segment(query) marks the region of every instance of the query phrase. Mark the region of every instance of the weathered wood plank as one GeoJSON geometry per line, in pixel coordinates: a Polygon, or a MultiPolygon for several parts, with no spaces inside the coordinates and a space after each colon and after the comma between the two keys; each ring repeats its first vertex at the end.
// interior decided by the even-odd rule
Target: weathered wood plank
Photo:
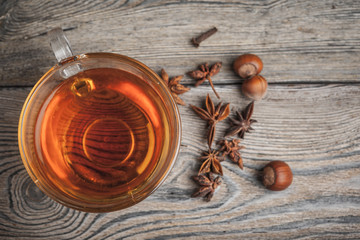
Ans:
{"type": "MultiPolygon", "coordinates": [[[[121,53],[138,59],[157,71],[163,66],[171,76],[182,74],[205,62],[223,61],[224,68],[214,79],[217,89],[224,101],[231,102],[233,108],[244,107],[249,101],[241,96],[239,80],[231,71],[231,63],[240,53],[251,52],[260,55],[265,64],[264,75],[270,83],[268,95],[264,100],[256,104],[254,116],[259,122],[254,125],[255,131],[247,135],[243,143],[246,147],[242,152],[245,168],[244,172],[228,161],[223,163],[224,179],[212,202],[206,203],[200,199],[189,199],[196,186],[190,179],[200,165],[197,158],[205,148],[206,125],[187,107],[180,107],[184,127],[181,152],[175,167],[162,187],[146,200],[130,209],[106,214],[92,214],[75,211],[59,205],[41,193],[28,176],[21,162],[17,144],[17,124],[22,104],[31,88],[0,88],[0,239],[114,239],[123,238],[140,239],[195,238],[219,239],[259,238],[266,239],[314,238],[319,239],[360,238],[360,160],[360,93],[358,60],[360,37],[358,30],[360,2],[355,0],[297,1],[276,0],[256,1],[97,1],[58,1],[20,0],[0,2],[0,86],[32,86],[55,62],[47,41],[46,32],[56,26],[63,26],[76,53],[102,51],[121,53]],[[294,173],[294,182],[288,190],[276,193],[265,190],[255,177],[269,160],[283,160],[289,163],[294,173]],[[213,26],[218,26],[219,32],[196,49],[188,42],[191,38],[213,26]]],[[[206,92],[212,93],[207,85],[192,90],[181,97],[187,102],[200,105],[206,92]]],[[[220,139],[227,128],[227,121],[218,125],[216,139],[220,139]]],[[[191,86],[194,82],[186,76],[184,82],[191,86]]]]}
{"type": "MultiPolygon", "coordinates": [[[[246,147],[242,152],[245,167],[244,172],[229,161],[223,162],[224,172],[223,183],[210,203],[188,197],[197,188],[190,178],[196,171],[199,166],[197,158],[206,147],[204,137],[206,133],[206,126],[188,106],[180,106],[183,125],[182,152],[166,182],[149,198],[133,207],[122,211],[104,214],[92,214],[75,211],[61,206],[42,194],[28,176],[21,162],[17,147],[17,123],[22,103],[30,89],[8,88],[0,88],[0,238],[9,239],[114,239],[123,238],[152,239],[185,238],[189,237],[215,239],[221,238],[230,239],[248,238],[277,239],[304,238],[330,239],[347,238],[360,238],[360,137],[360,85],[337,85],[333,84],[289,85],[270,85],[266,98],[255,105],[254,117],[259,122],[254,125],[255,131],[247,135],[243,143],[246,147]],[[283,160],[288,162],[294,172],[294,180],[290,188],[282,192],[271,192],[264,189],[257,179],[258,171],[270,160],[283,160]]],[[[232,108],[243,108],[249,101],[241,96],[239,85],[217,86],[218,91],[225,102],[231,102],[232,108]]],[[[188,103],[199,105],[204,99],[206,92],[210,92],[215,100],[210,88],[204,87],[193,88],[182,97],[188,103]]],[[[216,139],[220,139],[228,126],[226,121],[219,124],[216,139]]]]}
{"type": "MultiPolygon", "coordinates": [[[[215,84],[235,83],[240,80],[230,71],[233,60],[240,54],[247,52],[259,54],[265,63],[264,74],[270,82],[359,82],[360,70],[358,66],[360,35],[358,28],[360,24],[359,10],[360,2],[355,0],[339,1],[288,1],[284,0],[248,1],[100,1],[33,1],[6,1],[1,3],[0,14],[0,86],[32,86],[55,62],[46,37],[46,31],[61,25],[67,32],[75,53],[94,52],[100,51],[120,53],[138,59],[157,71],[162,67],[166,68],[170,74],[182,74],[195,68],[199,63],[220,61],[224,61],[224,69],[215,79],[215,84]],[[218,26],[219,32],[196,49],[190,44],[190,39],[213,26],[218,26]]],[[[185,77],[184,82],[193,83],[191,79],[185,77]]]]}

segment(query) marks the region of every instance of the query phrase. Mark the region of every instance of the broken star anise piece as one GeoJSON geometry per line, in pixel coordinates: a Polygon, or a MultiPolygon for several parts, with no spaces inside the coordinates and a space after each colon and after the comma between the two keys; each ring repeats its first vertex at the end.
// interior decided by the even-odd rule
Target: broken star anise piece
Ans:
{"type": "Polygon", "coordinates": [[[198,183],[201,187],[193,194],[192,193],[192,197],[205,197],[206,201],[210,201],[213,196],[214,193],[216,188],[221,184],[221,180],[220,176],[216,177],[216,179],[212,173],[210,173],[206,176],[207,175],[201,175],[195,176],[193,177],[194,181],[198,183]]]}
{"type": "Polygon", "coordinates": [[[243,169],[243,161],[240,153],[238,151],[246,147],[240,146],[239,147],[240,139],[234,139],[231,141],[223,140],[218,144],[222,145],[219,151],[222,152],[223,152],[223,156],[228,156],[228,158],[235,163],[237,163],[240,168],[243,169]]]}
{"type": "Polygon", "coordinates": [[[197,70],[189,72],[188,75],[197,81],[195,85],[196,87],[203,83],[206,79],[208,80],[214,92],[218,99],[220,99],[220,97],[216,91],[213,84],[211,77],[217,74],[220,70],[222,66],[222,62],[218,62],[216,63],[210,67],[208,63],[201,65],[199,67],[200,70],[197,70]]]}
{"type": "Polygon", "coordinates": [[[212,144],[214,138],[215,132],[216,123],[223,120],[227,118],[230,113],[230,105],[229,103],[223,106],[222,107],[222,102],[219,103],[215,109],[215,107],[213,102],[208,94],[206,98],[206,110],[203,109],[195,106],[194,105],[190,105],[195,112],[203,119],[207,121],[208,121],[209,126],[208,137],[208,145],[210,149],[212,144]]]}
{"type": "Polygon", "coordinates": [[[202,155],[199,159],[203,161],[203,163],[200,168],[198,174],[198,175],[207,173],[211,172],[217,174],[223,175],[222,167],[220,163],[222,160],[223,162],[223,157],[219,156],[218,157],[219,153],[218,151],[209,149],[208,152],[205,152],[203,157],[202,155]]]}
{"type": "Polygon", "coordinates": [[[231,122],[232,127],[230,128],[225,136],[226,137],[232,136],[236,134],[241,138],[245,138],[244,137],[245,132],[249,132],[249,130],[253,130],[253,129],[250,124],[257,122],[256,120],[251,119],[254,107],[254,102],[252,102],[245,108],[244,112],[236,111],[238,117],[238,121],[237,119],[229,118],[231,122]]]}
{"type": "Polygon", "coordinates": [[[188,88],[180,84],[180,82],[183,77],[182,75],[180,76],[176,76],[174,77],[169,80],[169,76],[168,75],[164,69],[161,70],[161,75],[162,79],[168,87],[173,97],[176,102],[177,103],[181,105],[185,105],[185,103],[178,95],[182,94],[190,90],[190,88],[188,88]]]}

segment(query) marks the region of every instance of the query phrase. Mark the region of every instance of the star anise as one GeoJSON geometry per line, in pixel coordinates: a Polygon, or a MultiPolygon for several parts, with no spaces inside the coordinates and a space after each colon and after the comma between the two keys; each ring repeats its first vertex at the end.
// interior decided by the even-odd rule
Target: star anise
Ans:
{"type": "Polygon", "coordinates": [[[218,157],[219,153],[218,151],[209,149],[208,152],[204,152],[204,156],[201,156],[199,159],[203,161],[203,163],[200,168],[198,173],[199,175],[202,174],[211,172],[217,174],[223,175],[222,167],[220,163],[222,160],[223,162],[223,157],[219,156],[218,157]]]}
{"type": "Polygon", "coordinates": [[[203,109],[195,106],[194,105],[190,105],[195,112],[203,119],[207,121],[208,121],[209,126],[208,137],[208,143],[210,149],[211,147],[215,133],[216,123],[217,123],[227,118],[230,113],[230,108],[229,103],[223,106],[222,107],[222,102],[219,103],[215,109],[215,107],[208,93],[206,100],[206,110],[203,109]]]}
{"type": "Polygon", "coordinates": [[[206,201],[210,201],[213,196],[214,193],[216,188],[221,184],[221,180],[220,176],[216,177],[216,179],[212,173],[209,173],[208,176],[204,175],[200,175],[196,176],[193,177],[194,181],[198,183],[201,187],[193,194],[192,193],[192,197],[205,197],[206,201]]]}
{"type": "Polygon", "coordinates": [[[216,63],[210,67],[208,63],[203,64],[199,66],[199,70],[192,71],[188,73],[188,75],[198,81],[196,83],[195,85],[196,87],[203,83],[206,79],[208,80],[216,96],[220,99],[220,97],[216,91],[213,84],[211,77],[217,74],[222,66],[222,62],[218,62],[216,63]]]}
{"type": "Polygon", "coordinates": [[[245,138],[244,137],[245,132],[249,132],[249,130],[253,130],[253,129],[250,124],[257,122],[256,120],[251,119],[251,117],[253,113],[254,106],[254,102],[252,102],[245,108],[244,112],[236,111],[238,118],[238,120],[231,118],[229,118],[231,122],[232,126],[229,130],[225,137],[232,136],[236,134],[241,138],[245,138]]]}
{"type": "Polygon", "coordinates": [[[223,146],[218,150],[223,152],[223,156],[228,156],[232,162],[237,163],[240,168],[243,169],[243,161],[239,151],[240,150],[246,147],[240,146],[239,147],[240,140],[241,139],[233,139],[232,141],[222,140],[219,144],[223,146]]]}
{"type": "Polygon", "coordinates": [[[177,103],[181,105],[185,105],[185,103],[178,95],[182,94],[190,90],[190,88],[188,88],[180,84],[180,82],[183,77],[182,75],[180,76],[176,76],[172,78],[169,81],[169,77],[168,75],[164,69],[161,70],[161,75],[163,80],[170,90],[171,93],[173,97],[176,102],[177,103]]]}

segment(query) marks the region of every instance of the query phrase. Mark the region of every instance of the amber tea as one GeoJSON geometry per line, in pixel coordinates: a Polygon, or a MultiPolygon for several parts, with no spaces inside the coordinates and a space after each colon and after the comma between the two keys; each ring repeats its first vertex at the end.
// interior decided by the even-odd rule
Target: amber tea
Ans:
{"type": "Polygon", "coordinates": [[[30,92],[23,106],[19,121],[18,135],[19,149],[23,163],[29,175],[37,186],[47,195],[64,206],[87,212],[107,212],[127,208],[143,200],[155,191],[166,178],[174,165],[179,152],[181,137],[181,123],[179,111],[170,91],[157,74],[144,64],[127,56],[113,53],[84,53],[76,55],[72,52],[69,42],[61,28],[55,28],[48,32],[50,44],[58,63],[42,76],[30,92]]]}
{"type": "Polygon", "coordinates": [[[163,117],[163,110],[158,103],[161,99],[153,88],[149,87],[149,83],[127,71],[110,68],[98,68],[81,72],[63,81],[48,97],[41,108],[36,125],[35,140],[39,143],[37,153],[46,174],[45,178],[55,187],[61,189],[68,194],[85,198],[89,197],[97,199],[111,198],[125,192],[131,192],[148,179],[153,172],[164,146],[164,140],[167,136],[165,130],[169,127],[163,117]]]}

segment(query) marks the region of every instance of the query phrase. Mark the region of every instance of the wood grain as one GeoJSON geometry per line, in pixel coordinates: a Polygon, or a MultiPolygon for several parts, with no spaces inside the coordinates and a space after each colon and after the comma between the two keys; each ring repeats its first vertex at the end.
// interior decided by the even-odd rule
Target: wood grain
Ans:
{"type": "MultiPolygon", "coordinates": [[[[248,0],[236,1],[200,0],[196,1],[112,0],[76,1],[0,0],[0,239],[262,239],[360,239],[360,71],[359,64],[360,42],[360,1],[354,0],[295,1],[285,0],[248,0]],[[171,77],[195,69],[200,63],[222,61],[224,69],[212,79],[223,101],[230,102],[233,110],[244,107],[250,102],[241,95],[239,78],[230,70],[233,60],[240,54],[247,52],[258,54],[264,62],[263,74],[269,82],[269,90],[264,100],[256,103],[254,117],[258,122],[242,143],[246,148],[241,152],[244,159],[244,172],[229,161],[223,162],[224,174],[223,182],[210,203],[188,197],[196,190],[196,185],[190,178],[200,166],[198,158],[206,148],[206,124],[187,106],[180,106],[183,128],[181,153],[168,179],[153,195],[131,208],[116,212],[99,214],[79,212],[62,206],[44,195],[31,180],[22,164],[17,145],[17,125],[22,105],[31,88],[46,71],[56,63],[45,33],[58,25],[64,29],[76,54],[87,52],[114,52],[136,58],[158,72],[164,67],[171,77]],[[282,160],[287,162],[293,170],[294,180],[290,188],[282,192],[271,192],[265,189],[258,180],[259,171],[270,160],[282,160]],[[214,26],[220,31],[194,49],[189,39],[214,26]]],[[[208,91],[215,98],[209,85],[193,88],[194,81],[185,75],[183,82],[193,89],[181,96],[185,102],[201,106],[208,91]]],[[[228,126],[228,121],[219,123],[215,140],[221,139],[228,126]]]]}
{"type": "MultiPolygon", "coordinates": [[[[270,85],[266,98],[255,105],[254,117],[259,122],[254,125],[255,131],[247,135],[242,144],[247,147],[242,152],[245,167],[243,171],[229,161],[223,162],[224,174],[223,182],[210,203],[189,197],[196,188],[190,177],[196,173],[200,163],[197,158],[206,147],[205,134],[207,125],[187,106],[180,106],[183,126],[183,134],[181,152],[174,168],[165,183],[152,195],[144,201],[126,210],[103,214],[93,214],[80,212],[66,208],[46,197],[33,183],[23,167],[17,148],[17,124],[21,106],[31,88],[1,88],[0,93],[0,192],[0,239],[7,239],[153,239],[185,238],[232,239],[248,238],[273,239],[314,238],[319,239],[360,238],[360,193],[359,189],[360,175],[360,105],[360,85],[323,84],[313,85],[284,85],[270,85]],[[282,192],[272,192],[264,189],[258,179],[259,170],[270,160],[285,160],[291,167],[294,174],[294,180],[290,188],[282,192]]],[[[216,87],[224,102],[230,102],[232,109],[243,108],[250,101],[241,96],[239,84],[216,87]]],[[[202,86],[191,90],[182,96],[185,102],[201,105],[207,92],[215,99],[210,87],[202,86]]],[[[228,121],[219,123],[216,139],[220,140],[228,126],[228,121]]]]}
{"type": "MultiPolygon", "coordinates": [[[[75,53],[94,52],[102,51],[119,53],[136,58],[157,71],[164,67],[170,74],[179,75],[195,68],[203,62],[224,61],[224,70],[215,79],[216,84],[236,83],[238,80],[230,70],[232,61],[241,53],[248,52],[260,55],[265,64],[263,73],[271,83],[311,82],[320,83],[359,82],[360,70],[358,66],[358,58],[360,47],[359,16],[360,2],[356,0],[298,1],[275,0],[257,1],[146,1],[135,0],[131,1],[98,0],[94,1],[46,1],[34,0],[28,1],[3,1],[0,8],[0,74],[0,85],[5,86],[32,86],[56,61],[50,49],[46,35],[47,31],[57,26],[62,26],[66,31],[75,53]],[[220,31],[202,44],[200,48],[194,48],[190,42],[191,38],[208,29],[215,25],[220,31]]],[[[192,79],[185,78],[185,82],[192,84],[192,79]]]]}

